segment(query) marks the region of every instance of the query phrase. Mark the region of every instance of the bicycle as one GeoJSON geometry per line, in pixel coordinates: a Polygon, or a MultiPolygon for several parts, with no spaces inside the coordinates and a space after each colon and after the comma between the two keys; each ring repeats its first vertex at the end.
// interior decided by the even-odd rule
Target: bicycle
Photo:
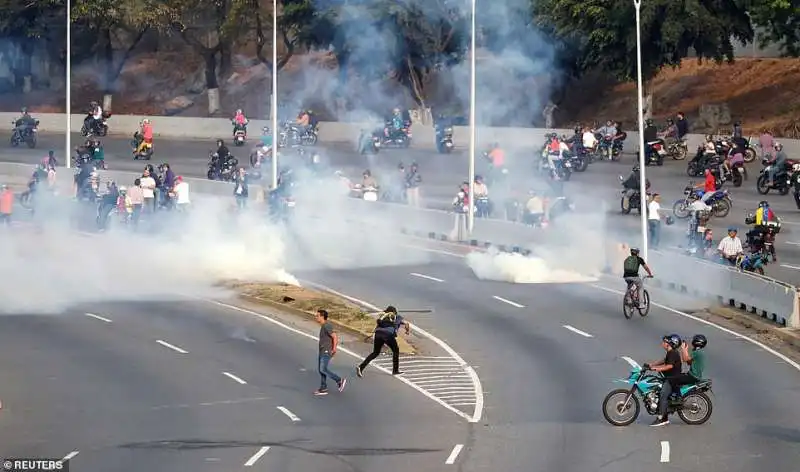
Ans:
{"type": "MultiPolygon", "coordinates": [[[[650,300],[649,293],[646,289],[642,291],[644,299],[644,308],[640,308],[638,297],[638,284],[634,282],[628,282],[628,286],[623,299],[623,313],[626,319],[630,319],[633,314],[633,310],[635,309],[639,312],[640,316],[645,317],[649,313],[650,305],[650,300]]],[[[643,284],[645,279],[653,277],[651,276],[645,276],[642,281],[643,284]]]]}

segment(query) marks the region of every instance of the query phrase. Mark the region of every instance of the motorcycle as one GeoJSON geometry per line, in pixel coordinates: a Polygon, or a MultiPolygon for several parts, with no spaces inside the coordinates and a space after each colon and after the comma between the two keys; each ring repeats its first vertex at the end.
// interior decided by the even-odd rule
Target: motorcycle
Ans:
{"type": "Polygon", "coordinates": [[[734,186],[739,188],[748,177],[746,168],[743,163],[739,162],[733,165],[731,172],[725,175],[726,180],[731,180],[734,186]]]}
{"type": "Polygon", "coordinates": [[[108,119],[112,116],[111,113],[103,111],[101,120],[97,124],[92,115],[88,114],[84,120],[81,130],[81,135],[85,137],[92,136],[106,137],[108,130],[108,119]]]}
{"type": "Polygon", "coordinates": [[[569,159],[561,159],[555,161],[555,169],[550,171],[551,178],[557,178],[562,181],[568,181],[570,180],[573,168],[572,163],[569,159]]]}
{"type": "Polygon", "coordinates": [[[238,146],[242,146],[245,144],[247,136],[246,125],[240,125],[234,122],[233,123],[234,128],[233,137],[234,145],[238,147],[238,146]]]}
{"type": "Polygon", "coordinates": [[[613,140],[613,137],[609,135],[603,136],[596,134],[596,138],[598,139],[598,146],[595,154],[601,160],[619,161],[621,153],[621,144],[617,146],[617,142],[613,140]]]}
{"type": "Polygon", "coordinates": [[[39,120],[34,120],[33,126],[27,125],[20,127],[16,126],[16,121],[11,121],[14,126],[10,140],[11,147],[16,147],[25,142],[30,149],[36,148],[39,120]]]}
{"type": "Polygon", "coordinates": [[[568,160],[571,162],[572,168],[575,172],[583,172],[587,170],[589,163],[589,157],[586,152],[572,153],[567,154],[566,151],[563,158],[568,160]]]}
{"type": "Polygon", "coordinates": [[[382,131],[369,132],[368,130],[362,130],[358,139],[358,150],[359,154],[364,155],[369,154],[374,155],[379,153],[382,142],[382,131]]]}
{"type": "MultiPolygon", "coordinates": [[[[701,199],[704,193],[703,190],[695,189],[691,182],[684,188],[684,198],[676,201],[673,206],[673,213],[676,218],[685,219],[689,217],[691,213],[691,204],[701,199]]],[[[711,214],[716,217],[723,218],[728,215],[732,207],[732,200],[726,188],[715,191],[714,195],[705,202],[711,209],[711,214]]]]}
{"type": "Polygon", "coordinates": [[[442,154],[446,154],[450,153],[453,149],[454,145],[453,138],[453,130],[452,126],[448,126],[436,125],[436,143],[437,151],[442,154]]]}
{"type": "Polygon", "coordinates": [[[140,152],[139,148],[142,143],[144,138],[141,133],[138,131],[134,133],[131,143],[133,158],[135,160],[151,160],[153,153],[153,147],[152,143],[146,143],[144,147],[140,152]]]}
{"type": "Polygon", "coordinates": [[[409,127],[394,131],[390,131],[392,128],[391,124],[388,124],[384,129],[381,140],[381,147],[391,147],[406,148],[410,147],[412,136],[412,134],[409,127]]]}
{"type": "Polygon", "coordinates": [[[755,273],[759,275],[765,275],[765,268],[769,261],[769,257],[761,252],[754,252],[749,254],[737,256],[735,267],[741,272],[748,272],[755,273]]]}
{"type": "Polygon", "coordinates": [[[291,121],[286,121],[283,125],[282,129],[279,134],[278,147],[313,146],[318,142],[317,129],[314,127],[309,127],[309,129],[302,129],[295,123],[291,121]]]}
{"type": "Polygon", "coordinates": [[[365,201],[375,202],[379,200],[378,188],[373,186],[366,186],[366,187],[361,184],[354,184],[351,188],[351,193],[355,198],[359,198],[365,201]]]}
{"type": "MultiPolygon", "coordinates": [[[[612,390],[603,401],[603,413],[606,420],[614,426],[627,426],[633,423],[639,416],[641,409],[640,401],[644,403],[645,410],[651,415],[657,415],[661,388],[665,379],[661,374],[655,372],[651,373],[643,368],[636,367],[632,369],[627,379],[617,379],[616,382],[630,385],[630,388],[612,390]]],[[[683,422],[689,425],[700,425],[706,423],[711,416],[713,409],[712,402],[708,394],[711,390],[712,382],[706,379],[694,384],[682,386],[671,394],[667,406],[667,415],[677,413],[683,422]]]]}
{"type": "MultiPolygon", "coordinates": [[[[639,189],[634,190],[632,194],[628,199],[628,205],[626,209],[625,202],[625,194],[627,193],[627,189],[622,188],[624,189],[620,193],[620,202],[621,212],[624,214],[629,214],[633,210],[637,210],[641,213],[641,193],[639,189]]],[[[625,178],[620,174],[619,179],[621,183],[625,181],[625,178]]],[[[650,193],[645,194],[649,197],[650,193]]]]}
{"type": "Polygon", "coordinates": [[[666,154],[666,150],[661,142],[653,142],[649,143],[644,144],[651,149],[645,159],[645,165],[649,166],[654,164],[658,166],[663,166],[664,161],[664,157],[666,154]]]}
{"type": "Polygon", "coordinates": [[[673,160],[684,160],[688,155],[688,146],[687,141],[683,140],[672,142],[667,146],[666,151],[668,156],[672,157],[673,160]]]}
{"type": "Polygon", "coordinates": [[[756,183],[756,189],[759,194],[764,195],[768,194],[772,190],[777,190],[780,195],[787,195],[791,187],[791,176],[795,166],[799,161],[787,160],[784,169],[777,172],[774,178],[774,183],[770,186],[769,179],[769,172],[774,165],[769,163],[765,158],[761,164],[765,166],[761,171],[756,183]]]}
{"type": "Polygon", "coordinates": [[[218,164],[217,162],[219,158],[217,152],[213,152],[209,154],[210,159],[208,165],[207,178],[210,180],[215,180],[227,182],[233,181],[235,177],[235,172],[238,161],[235,157],[231,156],[224,162],[218,164]]]}

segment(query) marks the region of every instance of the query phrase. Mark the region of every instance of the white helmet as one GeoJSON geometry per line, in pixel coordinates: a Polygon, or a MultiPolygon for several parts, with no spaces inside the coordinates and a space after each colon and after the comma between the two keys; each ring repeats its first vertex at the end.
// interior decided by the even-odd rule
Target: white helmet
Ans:
{"type": "Polygon", "coordinates": [[[122,193],[126,193],[127,191],[127,187],[125,186],[120,186],[118,189],[119,192],[122,193]]]}
{"type": "Polygon", "coordinates": [[[792,166],[792,170],[795,172],[796,172],[800,171],[800,163],[796,163],[792,166]]]}
{"type": "Polygon", "coordinates": [[[142,124],[149,124],[150,122],[150,120],[146,118],[142,120],[142,124]]]}

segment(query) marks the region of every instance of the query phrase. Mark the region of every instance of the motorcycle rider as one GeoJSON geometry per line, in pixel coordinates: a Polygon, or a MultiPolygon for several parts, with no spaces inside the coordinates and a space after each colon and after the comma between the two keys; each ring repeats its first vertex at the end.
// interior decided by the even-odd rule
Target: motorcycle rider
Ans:
{"type": "Polygon", "coordinates": [[[670,118],[666,120],[667,126],[664,133],[664,138],[665,144],[671,144],[676,143],[679,141],[677,125],[675,123],[673,119],[670,118]]]}
{"type": "Polygon", "coordinates": [[[648,118],[645,123],[644,133],[643,134],[645,146],[645,158],[649,159],[653,151],[653,144],[659,144],[664,145],[664,141],[658,137],[658,130],[654,123],[652,119],[648,118]]]}
{"type": "Polygon", "coordinates": [[[651,425],[655,427],[669,424],[667,413],[667,409],[669,398],[673,391],[681,387],[679,382],[682,366],[682,358],[679,348],[682,346],[683,342],[677,334],[671,334],[663,337],[661,343],[662,348],[667,352],[664,359],[643,365],[643,369],[662,373],[664,377],[659,399],[658,410],[658,415],[651,425]]]}
{"type": "Polygon", "coordinates": [[[792,173],[791,180],[791,184],[794,190],[793,192],[794,200],[799,211],[800,209],[800,172],[796,171],[792,173]]]}
{"type": "Polygon", "coordinates": [[[89,117],[87,117],[89,130],[93,133],[97,132],[99,129],[103,119],[103,111],[101,106],[95,101],[91,101],[89,107],[89,117]]]}
{"type": "Polygon", "coordinates": [[[689,385],[697,383],[704,379],[705,358],[705,354],[703,350],[707,345],[708,342],[706,336],[699,334],[693,336],[691,343],[693,348],[689,353],[687,343],[683,342],[681,346],[681,353],[682,361],[690,366],[690,370],[685,374],[683,374],[676,380],[683,385],[689,385]]]}
{"type": "Polygon", "coordinates": [[[593,131],[587,127],[584,127],[582,137],[582,144],[583,148],[589,150],[593,152],[597,148],[598,143],[597,139],[593,131]]]}
{"type": "Polygon", "coordinates": [[[500,169],[504,166],[505,154],[503,150],[496,141],[490,144],[489,149],[485,154],[493,170],[500,169]]]}
{"type": "Polygon", "coordinates": [[[36,125],[36,121],[28,112],[27,106],[26,107],[21,108],[21,115],[15,122],[15,127],[19,130],[21,135],[24,136],[30,132],[36,125]]]}
{"type": "Polygon", "coordinates": [[[246,133],[248,121],[241,109],[237,109],[234,116],[232,120],[233,128],[233,135],[235,135],[237,131],[241,130],[246,133]]]}
{"type": "Polygon", "coordinates": [[[149,119],[145,118],[140,124],[140,128],[139,132],[140,136],[140,141],[136,151],[136,156],[142,155],[147,147],[152,147],[153,141],[153,128],[151,123],[149,119]]]}
{"type": "Polygon", "coordinates": [[[399,107],[395,107],[392,112],[391,117],[387,120],[387,127],[385,131],[386,135],[389,139],[394,139],[401,134],[404,133],[404,129],[406,128],[406,121],[403,116],[399,107]]]}
{"type": "MultiPolygon", "coordinates": [[[[631,173],[626,180],[622,182],[623,188],[625,189],[625,193],[623,196],[623,208],[627,210],[630,204],[630,199],[636,192],[640,191],[640,166],[637,164],[632,167],[631,173]]],[[[647,178],[645,183],[647,191],[650,187],[650,182],[647,178]]]]}
{"type": "MultiPolygon", "coordinates": [[[[769,222],[774,222],[778,221],[777,217],[767,201],[760,201],[753,219],[746,219],[746,223],[752,223],[753,227],[746,235],[746,240],[752,251],[760,251],[763,247],[765,241],[765,237],[767,233],[767,226],[769,222]]],[[[770,253],[774,261],[776,261],[775,247],[773,243],[770,253]]]]}
{"type": "Polygon", "coordinates": [[[606,124],[598,130],[598,133],[605,138],[607,136],[613,137],[617,136],[617,128],[611,120],[607,120],[606,124]]]}
{"type": "Polygon", "coordinates": [[[623,279],[628,284],[637,283],[637,295],[639,306],[639,308],[647,308],[644,304],[643,291],[644,289],[641,277],[639,275],[639,267],[643,267],[650,278],[654,275],[644,259],[639,256],[640,252],[638,248],[630,248],[630,255],[623,262],[623,279]]]}
{"type": "MultiPolygon", "coordinates": [[[[549,140],[547,146],[547,159],[551,172],[556,170],[555,160],[561,161],[563,159],[565,151],[569,152],[569,147],[564,141],[559,139],[556,133],[548,134],[549,140]]],[[[553,176],[558,177],[555,171],[553,176]]]]}
{"type": "Polygon", "coordinates": [[[743,131],[741,123],[738,119],[733,125],[732,136],[732,140],[735,144],[740,145],[745,148],[747,147],[747,140],[743,136],[743,131]]]}
{"type": "Polygon", "coordinates": [[[464,181],[466,182],[462,182],[458,189],[456,196],[453,201],[453,207],[455,212],[464,214],[468,212],[469,202],[469,182],[464,181]]]}
{"type": "Polygon", "coordinates": [[[216,143],[217,143],[217,148],[212,158],[212,164],[214,168],[217,172],[221,172],[221,171],[229,161],[232,157],[230,154],[229,150],[225,145],[223,139],[218,139],[216,143]]]}
{"type": "Polygon", "coordinates": [[[767,163],[771,166],[768,172],[769,174],[768,178],[770,187],[774,187],[775,183],[775,176],[786,171],[786,164],[787,158],[786,154],[783,150],[783,145],[780,143],[775,143],[774,147],[776,152],[774,159],[773,159],[767,163]]]}
{"type": "Polygon", "coordinates": [[[706,168],[704,172],[704,182],[695,186],[694,189],[702,189],[704,193],[703,194],[700,200],[703,204],[708,204],[708,200],[715,194],[717,190],[716,183],[716,179],[710,169],[706,168]]]}

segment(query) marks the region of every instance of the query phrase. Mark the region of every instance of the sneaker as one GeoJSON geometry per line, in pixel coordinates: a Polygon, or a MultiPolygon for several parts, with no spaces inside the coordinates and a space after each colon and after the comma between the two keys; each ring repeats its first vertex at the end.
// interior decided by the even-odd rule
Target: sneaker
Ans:
{"type": "Polygon", "coordinates": [[[359,365],[360,366],[356,366],[356,371],[357,375],[359,378],[363,378],[363,371],[361,366],[359,365]]]}
{"type": "Polygon", "coordinates": [[[666,418],[656,418],[650,426],[656,427],[661,426],[668,425],[670,421],[666,418]]]}
{"type": "Polygon", "coordinates": [[[328,390],[326,389],[319,389],[314,392],[314,395],[319,396],[323,396],[328,395],[328,390]]]}
{"type": "Polygon", "coordinates": [[[398,375],[402,375],[404,372],[399,370],[398,371],[392,372],[393,377],[394,376],[398,375]]]}
{"type": "Polygon", "coordinates": [[[344,390],[347,384],[347,380],[346,378],[342,378],[338,385],[338,391],[341,392],[344,390]]]}

